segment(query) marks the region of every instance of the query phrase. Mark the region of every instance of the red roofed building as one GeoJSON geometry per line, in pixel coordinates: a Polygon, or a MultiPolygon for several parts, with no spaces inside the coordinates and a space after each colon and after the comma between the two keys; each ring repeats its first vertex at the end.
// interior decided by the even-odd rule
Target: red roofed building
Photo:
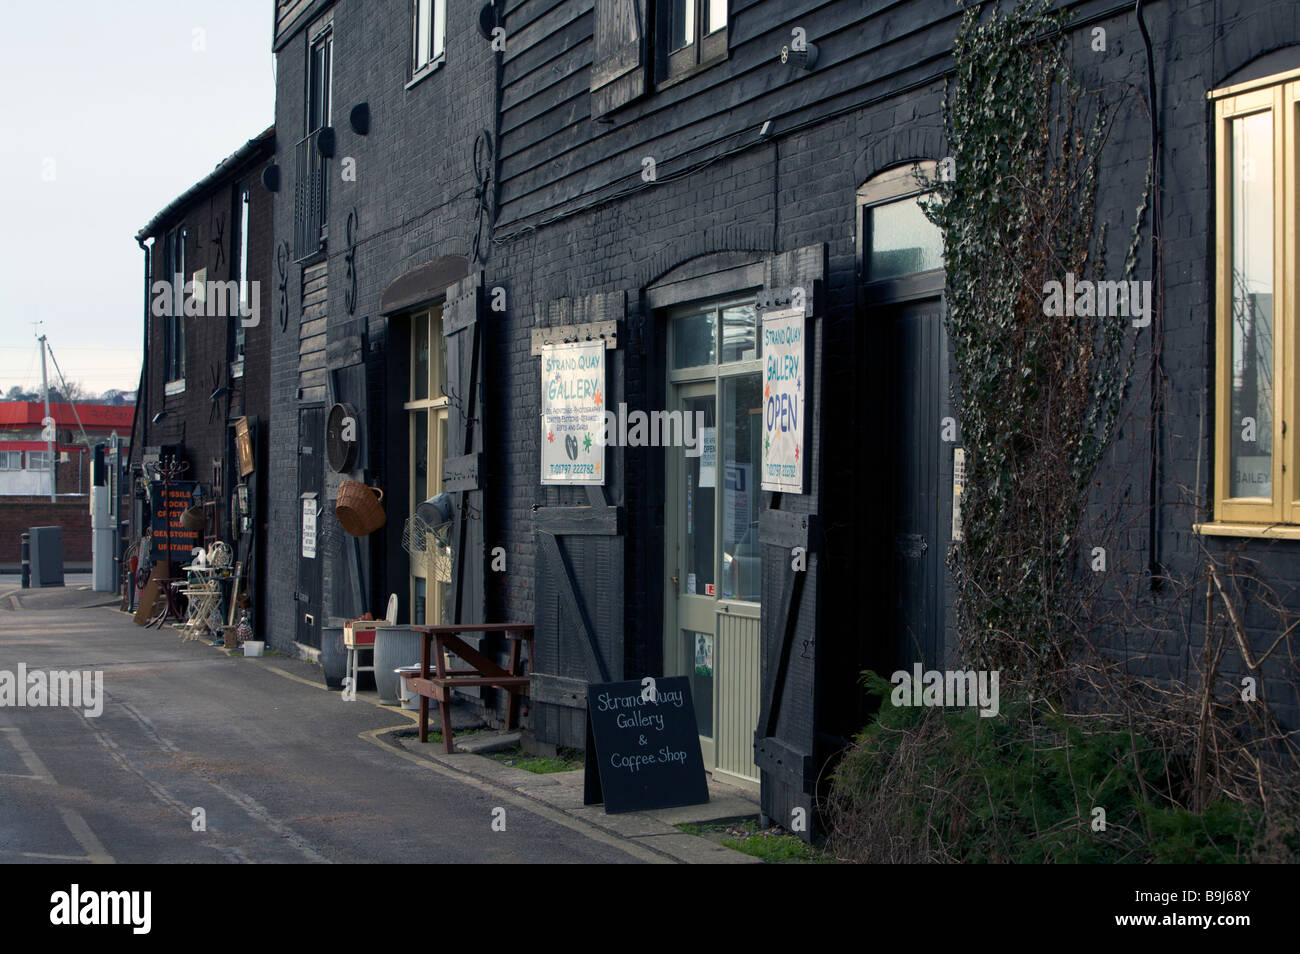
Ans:
{"type": "MultiPolygon", "coordinates": [[[[130,440],[134,404],[117,405],[82,403],[74,404],[52,403],[49,407],[55,430],[55,448],[59,461],[56,483],[57,494],[86,494],[89,480],[87,459],[94,444],[108,441],[114,430],[125,444],[130,440]],[[82,428],[92,448],[83,443],[82,428]]],[[[39,401],[0,402],[0,496],[30,495],[48,497],[50,490],[50,471],[44,422],[46,405],[39,401]]]]}
{"type": "Polygon", "coordinates": [[[115,431],[121,441],[124,461],[131,433],[135,404],[75,404],[54,403],[50,405],[58,464],[55,476],[56,501],[50,501],[51,478],[45,429],[45,406],[43,401],[0,401],[0,570],[16,572],[20,561],[20,535],[35,526],[58,526],[63,528],[63,556],[66,569],[73,572],[89,569],[91,560],[91,539],[89,495],[91,481],[90,468],[94,445],[108,442],[115,431]]]}

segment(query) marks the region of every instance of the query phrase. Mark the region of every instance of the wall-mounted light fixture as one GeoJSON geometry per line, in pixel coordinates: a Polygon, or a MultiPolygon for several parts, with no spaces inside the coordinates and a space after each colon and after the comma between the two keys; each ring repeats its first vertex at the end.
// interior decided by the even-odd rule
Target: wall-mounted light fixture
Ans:
{"type": "Polygon", "coordinates": [[[499,26],[497,11],[494,2],[488,2],[481,8],[478,21],[478,29],[484,39],[493,39],[493,30],[499,26]]]}
{"type": "Polygon", "coordinates": [[[332,158],[335,154],[336,139],[334,127],[330,126],[325,126],[318,129],[316,142],[318,154],[325,158],[332,158]]]}
{"type": "Polygon", "coordinates": [[[368,103],[362,102],[354,106],[350,112],[349,119],[350,125],[354,132],[360,135],[364,136],[368,134],[370,126],[370,112],[368,103]]]}

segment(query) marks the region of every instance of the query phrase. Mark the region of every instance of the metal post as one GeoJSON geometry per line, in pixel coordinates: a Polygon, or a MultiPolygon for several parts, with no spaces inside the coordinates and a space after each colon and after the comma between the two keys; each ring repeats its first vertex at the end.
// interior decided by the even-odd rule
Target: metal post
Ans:
{"type": "Polygon", "coordinates": [[[47,435],[47,448],[51,478],[50,499],[52,503],[57,502],[57,465],[54,450],[53,429],[48,422],[52,421],[50,410],[49,394],[46,363],[46,336],[42,335],[38,338],[41,346],[42,379],[45,413],[42,425],[47,435]]]}
{"type": "Polygon", "coordinates": [[[21,545],[21,588],[30,588],[30,534],[25,532],[20,535],[21,545]]]}

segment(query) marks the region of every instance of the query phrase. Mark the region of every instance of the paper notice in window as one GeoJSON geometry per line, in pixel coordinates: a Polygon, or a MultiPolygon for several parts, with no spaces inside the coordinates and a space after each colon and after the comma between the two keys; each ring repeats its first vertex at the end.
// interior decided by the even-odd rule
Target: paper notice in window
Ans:
{"type": "Polygon", "coordinates": [[[716,445],[717,427],[707,427],[700,430],[701,452],[700,461],[699,484],[700,488],[712,488],[716,486],[716,445]]]}

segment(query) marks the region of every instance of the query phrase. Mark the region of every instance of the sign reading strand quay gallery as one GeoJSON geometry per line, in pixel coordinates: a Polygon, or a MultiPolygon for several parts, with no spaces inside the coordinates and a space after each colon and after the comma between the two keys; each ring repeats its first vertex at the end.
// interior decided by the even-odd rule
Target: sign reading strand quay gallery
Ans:
{"type": "Polygon", "coordinates": [[[800,308],[765,313],[762,320],[763,388],[763,444],[761,488],[766,491],[802,493],[805,455],[805,328],[804,313],[800,308]]]}
{"type": "Polygon", "coordinates": [[[603,341],[547,345],[541,349],[541,484],[604,485],[605,415],[605,345],[603,341]]]}
{"type": "Polygon", "coordinates": [[[709,798],[689,681],[685,676],[589,685],[584,804],[605,803],[606,814],[705,803],[709,798]]]}

